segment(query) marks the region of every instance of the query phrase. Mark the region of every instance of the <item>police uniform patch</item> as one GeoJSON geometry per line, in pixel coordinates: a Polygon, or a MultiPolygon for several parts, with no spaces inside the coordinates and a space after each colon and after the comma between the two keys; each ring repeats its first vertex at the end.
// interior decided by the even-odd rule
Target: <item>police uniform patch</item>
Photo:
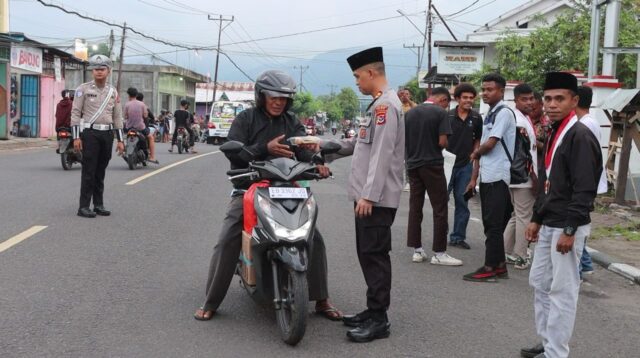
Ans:
{"type": "Polygon", "coordinates": [[[359,137],[364,139],[365,137],[366,139],[366,128],[362,127],[364,128],[360,128],[359,135],[359,137]]]}
{"type": "Polygon", "coordinates": [[[386,118],[388,107],[389,106],[384,105],[380,105],[375,108],[375,113],[376,125],[384,125],[386,122],[386,118]]]}
{"type": "Polygon", "coordinates": [[[84,93],[80,90],[76,90],[75,95],[75,97],[81,97],[83,94],[84,93]]]}

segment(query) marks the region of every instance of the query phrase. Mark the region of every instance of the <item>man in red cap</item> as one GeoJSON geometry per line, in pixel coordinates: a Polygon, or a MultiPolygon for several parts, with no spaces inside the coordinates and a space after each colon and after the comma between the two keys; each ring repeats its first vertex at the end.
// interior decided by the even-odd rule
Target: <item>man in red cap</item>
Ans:
{"type": "Polygon", "coordinates": [[[533,215],[525,233],[527,240],[537,242],[529,281],[534,290],[534,299],[536,330],[543,342],[533,347],[521,349],[522,357],[542,357],[553,358],[569,356],[569,342],[574,326],[580,283],[578,268],[586,237],[590,235],[590,217],[602,169],[602,156],[598,141],[586,125],[578,121],[575,111],[579,99],[577,95],[577,79],[571,74],[560,72],[551,72],[546,75],[543,98],[545,110],[551,121],[552,132],[546,142],[544,156],[539,169],[539,194],[534,206],[533,215]]]}

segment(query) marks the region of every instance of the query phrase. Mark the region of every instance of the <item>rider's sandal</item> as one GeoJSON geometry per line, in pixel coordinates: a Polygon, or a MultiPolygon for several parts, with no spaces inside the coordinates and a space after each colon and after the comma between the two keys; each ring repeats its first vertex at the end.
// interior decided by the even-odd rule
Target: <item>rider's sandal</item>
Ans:
{"type": "Polygon", "coordinates": [[[212,319],[215,313],[215,311],[205,311],[203,307],[200,307],[199,310],[194,314],[194,318],[197,320],[202,321],[207,321],[212,319]],[[209,317],[205,317],[205,316],[207,312],[210,312],[210,316],[209,317]],[[203,312],[202,313],[202,315],[198,315],[199,311],[203,312]]]}
{"type": "Polygon", "coordinates": [[[338,321],[342,320],[343,315],[342,314],[338,309],[331,305],[327,306],[319,308],[318,309],[317,307],[315,313],[324,317],[332,321],[338,321]]]}

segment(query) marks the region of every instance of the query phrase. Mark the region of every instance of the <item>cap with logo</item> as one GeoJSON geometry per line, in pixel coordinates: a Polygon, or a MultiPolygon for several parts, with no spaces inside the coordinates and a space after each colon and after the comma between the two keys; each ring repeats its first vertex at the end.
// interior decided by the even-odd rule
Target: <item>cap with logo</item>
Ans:
{"type": "Polygon", "coordinates": [[[89,59],[89,64],[88,69],[94,69],[106,67],[107,68],[112,68],[112,61],[107,56],[103,55],[95,55],[90,58],[89,59]]]}

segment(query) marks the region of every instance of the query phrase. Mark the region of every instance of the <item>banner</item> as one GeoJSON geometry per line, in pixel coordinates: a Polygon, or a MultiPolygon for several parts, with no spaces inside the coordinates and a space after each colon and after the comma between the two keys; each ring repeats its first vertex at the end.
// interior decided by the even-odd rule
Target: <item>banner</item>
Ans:
{"type": "Polygon", "coordinates": [[[42,73],[42,62],[43,56],[42,49],[29,47],[11,47],[11,67],[25,70],[37,73],[42,73]]]}
{"type": "Polygon", "coordinates": [[[438,73],[441,74],[468,75],[480,71],[484,60],[484,48],[466,48],[444,47],[439,47],[438,66],[438,73]]]}

